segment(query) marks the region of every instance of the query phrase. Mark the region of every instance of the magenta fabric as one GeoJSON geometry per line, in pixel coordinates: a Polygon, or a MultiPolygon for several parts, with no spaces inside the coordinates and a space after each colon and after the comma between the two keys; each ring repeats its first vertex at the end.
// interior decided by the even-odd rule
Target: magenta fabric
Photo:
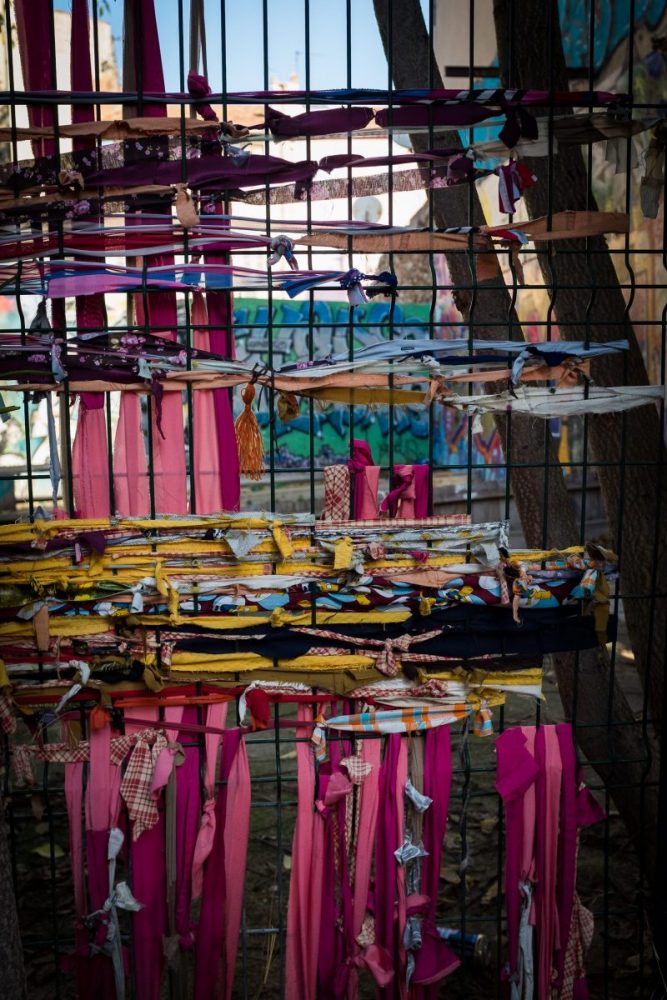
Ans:
{"type": "Polygon", "coordinates": [[[216,827],[213,847],[205,865],[201,908],[195,948],[196,958],[194,1000],[209,1000],[213,996],[220,996],[226,988],[226,975],[223,965],[222,958],[225,941],[225,918],[227,902],[227,877],[225,851],[225,827],[232,804],[229,795],[228,781],[242,736],[242,730],[238,727],[226,731],[223,739],[220,770],[221,783],[216,800],[216,827]]]}
{"type": "Polygon", "coordinates": [[[228,786],[228,813],[224,833],[225,868],[226,882],[225,888],[226,896],[224,950],[225,1000],[231,1000],[232,996],[242,912],[251,805],[251,789],[249,765],[245,740],[241,739],[229,773],[228,786]]]}
{"type": "MultiPolygon", "coordinates": [[[[56,77],[50,28],[52,13],[51,0],[15,0],[16,31],[21,62],[24,89],[30,91],[52,91],[56,77]]],[[[43,127],[52,126],[54,121],[53,105],[28,104],[28,116],[30,125],[34,127],[43,127]]],[[[32,149],[34,157],[54,155],[55,150],[55,141],[51,139],[32,140],[32,149]]]]}
{"type": "Polygon", "coordinates": [[[422,858],[422,892],[429,900],[422,926],[423,944],[415,953],[415,967],[412,979],[414,1000],[437,1000],[440,980],[455,970],[460,964],[460,960],[438,935],[436,924],[436,916],[440,882],[441,856],[445,835],[452,776],[451,744],[449,727],[444,726],[428,731],[425,735],[424,770],[424,793],[433,799],[432,805],[425,811],[423,825],[423,844],[429,856],[422,858]]]}
{"type": "MultiPolygon", "coordinates": [[[[161,421],[157,419],[156,405],[151,405],[154,497],[156,513],[187,514],[187,497],[185,455],[185,442],[182,394],[177,392],[164,393],[161,405],[161,421]]],[[[135,0],[125,5],[126,16],[135,16],[134,31],[138,55],[137,80],[141,79],[143,92],[164,93],[164,83],[159,40],[155,13],[154,0],[135,0]]],[[[165,337],[169,340],[176,340],[177,316],[176,296],[174,292],[154,291],[147,295],[147,316],[144,315],[143,296],[136,295],[134,299],[138,327],[148,322],[151,334],[165,337]]],[[[147,104],[141,111],[146,117],[164,117],[167,113],[167,106],[147,104]]],[[[173,265],[173,256],[165,254],[146,258],[147,266],[173,265]]],[[[128,165],[121,170],[132,170],[134,166],[128,165]]],[[[165,213],[171,216],[171,208],[166,208],[165,213]]]]}
{"type": "MultiPolygon", "coordinates": [[[[186,746],[193,741],[190,733],[186,731],[178,734],[178,742],[182,745],[183,760],[176,770],[176,846],[175,931],[178,936],[180,947],[184,950],[192,950],[194,943],[194,936],[190,918],[193,859],[201,808],[198,746],[186,746]]],[[[182,711],[182,725],[192,725],[198,722],[197,709],[193,706],[188,706],[182,711]]]]}
{"type": "Polygon", "coordinates": [[[494,108],[476,104],[440,105],[434,104],[429,106],[423,105],[410,105],[379,110],[375,116],[377,124],[381,127],[395,126],[408,127],[427,127],[431,125],[446,125],[458,127],[476,124],[489,118],[497,116],[498,112],[494,108]]]}
{"type": "Polygon", "coordinates": [[[349,752],[349,743],[336,741],[330,745],[328,761],[319,767],[319,799],[317,804],[320,821],[324,824],[324,862],[321,889],[321,906],[318,960],[318,1000],[336,1000],[345,995],[347,966],[346,961],[347,932],[351,929],[352,914],[351,899],[348,881],[345,820],[346,800],[352,789],[352,785],[340,767],[339,760],[349,752]],[[336,874],[340,891],[336,892],[336,874]]]}
{"type": "MultiPolygon", "coordinates": [[[[201,895],[203,884],[203,866],[211,851],[215,835],[216,823],[215,804],[216,806],[215,785],[218,752],[222,738],[221,733],[206,731],[205,738],[204,791],[206,796],[203,806],[194,851],[192,866],[192,899],[198,899],[201,895]]],[[[207,709],[206,726],[212,730],[224,729],[227,715],[227,703],[211,704],[207,709]]]]}
{"type": "MultiPolygon", "coordinates": [[[[121,773],[119,767],[110,763],[111,727],[107,725],[99,730],[92,729],[89,735],[90,745],[90,764],[85,800],[86,828],[86,860],[88,876],[88,888],[90,912],[101,909],[107,899],[109,882],[107,855],[110,829],[118,824],[121,805],[120,791],[121,773]]],[[[86,980],[82,997],[94,996],[100,1000],[115,1000],[116,992],[111,958],[104,955],[95,955],[86,960],[87,968],[80,973],[86,980]]]]}
{"type": "Polygon", "coordinates": [[[85,873],[84,846],[82,820],[84,763],[79,762],[66,764],[64,770],[64,787],[66,806],[68,815],[70,859],[73,883],[75,916],[74,937],[75,950],[71,965],[74,971],[76,984],[76,995],[83,1000],[94,987],[91,981],[91,973],[88,942],[88,932],[81,920],[88,913],[85,873]]]}
{"type": "Polygon", "coordinates": [[[294,116],[289,116],[275,109],[268,107],[266,111],[266,124],[276,138],[280,139],[292,137],[328,135],[340,132],[346,132],[365,128],[374,116],[373,109],[363,107],[335,108],[308,112],[294,116]]]}
{"type": "Polygon", "coordinates": [[[370,447],[366,441],[359,439],[353,441],[353,450],[352,457],[348,462],[348,467],[353,475],[353,497],[354,517],[359,520],[370,519],[375,519],[378,514],[377,496],[378,492],[380,468],[374,465],[370,447]]]}
{"type": "MultiPolygon", "coordinates": [[[[322,898],[321,890],[324,860],[324,825],[319,814],[315,809],[315,764],[312,749],[308,742],[298,742],[296,747],[298,795],[297,814],[292,846],[292,867],[287,919],[286,964],[285,986],[286,1000],[316,1000],[317,959],[322,898]]],[[[312,722],[313,716],[311,706],[299,703],[297,710],[297,719],[306,724],[312,722]]]]}
{"type": "MultiPolygon", "coordinates": [[[[231,389],[214,389],[215,422],[219,451],[220,489],[222,508],[226,511],[236,511],[240,509],[240,473],[235,431],[231,389]]],[[[235,344],[233,330],[233,299],[231,291],[207,290],[206,300],[208,310],[210,351],[230,359],[235,358],[235,344]]],[[[228,255],[208,253],[203,256],[207,264],[228,264],[228,255]]],[[[223,215],[223,203],[219,199],[215,204],[215,215],[223,215]]],[[[213,159],[222,157],[222,148],[210,151],[209,158],[213,159]]]]}
{"type": "Polygon", "coordinates": [[[355,939],[360,932],[368,906],[368,897],[379,801],[379,784],[382,744],[382,739],[368,739],[363,741],[361,753],[365,761],[372,765],[372,769],[365,779],[361,787],[355,865],[355,873],[353,903],[353,926],[355,939]]]}
{"type": "MultiPolygon", "coordinates": [[[[499,735],[496,744],[497,765],[496,788],[504,803],[506,832],[505,843],[506,862],[505,867],[505,901],[509,952],[508,973],[511,978],[517,974],[519,947],[519,929],[522,901],[519,884],[525,874],[522,870],[524,863],[523,852],[524,842],[528,840],[529,831],[524,827],[524,798],[536,780],[538,768],[535,758],[528,748],[524,727],[512,727],[499,735]]],[[[532,846],[532,831],[530,831],[530,841],[532,846]]]]}
{"type": "MultiPolygon", "coordinates": [[[[221,475],[219,437],[216,419],[215,390],[201,389],[193,393],[193,427],[194,473],[196,512],[206,514],[220,512],[223,508],[221,486],[221,475]]],[[[195,291],[192,299],[191,320],[193,331],[193,346],[197,349],[210,351],[209,330],[204,328],[208,325],[208,315],[203,294],[195,291]]]]}
{"type": "Polygon", "coordinates": [[[552,964],[557,942],[558,920],[556,905],[556,883],[562,767],[558,739],[554,726],[542,726],[537,730],[535,742],[535,756],[539,768],[536,787],[536,815],[537,819],[536,836],[536,883],[534,917],[538,932],[537,939],[536,974],[537,1000],[549,1000],[552,964]]]}
{"type": "MultiPolygon", "coordinates": [[[[131,889],[136,899],[143,904],[143,908],[132,916],[134,978],[137,996],[145,1000],[160,1000],[160,991],[163,963],[163,938],[167,932],[165,828],[164,811],[160,802],[158,822],[151,828],[143,831],[136,841],[127,841],[131,843],[131,889]]],[[[143,723],[132,722],[133,717],[157,721],[159,717],[158,708],[125,708],[126,732],[130,733],[144,729],[143,723]]]]}
{"type": "Polygon", "coordinates": [[[393,466],[392,488],[381,504],[381,511],[388,511],[392,517],[405,518],[420,518],[428,516],[429,476],[429,467],[422,465],[406,465],[402,464],[393,466]]]}
{"type": "MultiPolygon", "coordinates": [[[[79,396],[79,414],[72,450],[72,477],[74,508],[78,516],[85,518],[104,518],[113,513],[110,507],[108,447],[104,404],[105,396],[101,393],[86,393],[79,396]]],[[[88,0],[73,0],[71,16],[71,46],[70,57],[72,90],[80,92],[93,91],[93,84],[90,55],[89,18],[88,0]]],[[[76,318],[78,331],[103,330],[105,326],[104,299],[102,295],[76,297],[76,318]]],[[[72,108],[72,121],[77,122],[93,121],[95,116],[93,105],[74,104],[72,108]]],[[[91,138],[74,139],[74,148],[78,150],[95,149],[95,141],[91,138]]]]}
{"type": "Polygon", "coordinates": [[[554,963],[556,971],[554,985],[557,990],[562,986],[566,950],[569,937],[576,882],[577,826],[576,793],[576,756],[572,736],[571,725],[561,724],[555,727],[562,763],[562,778],[560,832],[558,847],[558,861],[559,877],[557,887],[557,902],[560,946],[554,963]]]}
{"type": "Polygon", "coordinates": [[[172,185],[183,182],[192,187],[209,187],[214,193],[224,189],[263,186],[267,183],[308,182],[312,179],[318,168],[317,162],[311,160],[294,162],[270,155],[252,154],[244,164],[236,163],[232,157],[204,157],[175,161],[158,161],[151,159],[118,167],[105,168],[89,175],[86,181],[93,186],[132,186],[150,184],[172,185]]]}
{"type": "Polygon", "coordinates": [[[377,990],[378,1000],[392,1000],[405,996],[407,992],[405,981],[405,953],[402,940],[406,917],[406,905],[403,870],[393,853],[403,844],[404,821],[403,796],[407,772],[407,742],[402,740],[401,734],[392,734],[387,737],[385,754],[380,777],[379,807],[377,823],[374,896],[375,924],[375,943],[389,953],[392,958],[395,975],[392,984],[377,990]]]}

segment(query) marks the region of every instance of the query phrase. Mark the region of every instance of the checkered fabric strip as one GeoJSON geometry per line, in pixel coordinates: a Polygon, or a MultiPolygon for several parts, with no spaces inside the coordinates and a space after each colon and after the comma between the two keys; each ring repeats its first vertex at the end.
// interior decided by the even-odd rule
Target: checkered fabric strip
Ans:
{"type": "Polygon", "coordinates": [[[350,509],[350,473],[347,465],[335,465],[324,467],[324,507],[322,518],[328,522],[336,522],[349,517],[350,509]]]}
{"type": "Polygon", "coordinates": [[[341,766],[346,768],[350,781],[356,785],[361,785],[372,769],[372,764],[365,760],[359,755],[343,758],[340,762],[341,766]]]}
{"type": "Polygon", "coordinates": [[[9,735],[15,732],[17,724],[11,694],[9,689],[2,689],[0,692],[0,727],[5,734],[9,735]]]}
{"type": "MultiPolygon", "coordinates": [[[[388,638],[384,640],[347,636],[346,640],[349,644],[361,647],[364,653],[376,659],[375,667],[382,673],[391,677],[398,673],[398,656],[403,660],[413,662],[436,662],[441,658],[437,655],[409,652],[410,646],[414,643],[420,643],[441,635],[441,629],[414,636],[405,634],[395,639],[388,638]]],[[[340,641],[341,637],[339,633],[317,628],[300,627],[294,630],[303,634],[321,638],[336,639],[340,641]]]]}
{"type": "Polygon", "coordinates": [[[130,756],[120,789],[121,795],[127,806],[130,819],[132,823],[132,838],[136,841],[144,831],[152,828],[158,821],[157,803],[151,792],[152,781],[156,763],[160,754],[168,745],[166,737],[162,731],[147,730],[138,734],[135,746],[130,756]]]}
{"type": "Polygon", "coordinates": [[[315,524],[315,535],[319,530],[342,529],[368,530],[379,529],[395,529],[399,531],[432,527],[465,526],[471,524],[471,516],[467,514],[451,514],[449,515],[435,515],[424,518],[416,518],[394,519],[388,517],[384,518],[366,519],[362,521],[345,518],[338,520],[331,518],[326,518],[325,523],[315,524]]]}

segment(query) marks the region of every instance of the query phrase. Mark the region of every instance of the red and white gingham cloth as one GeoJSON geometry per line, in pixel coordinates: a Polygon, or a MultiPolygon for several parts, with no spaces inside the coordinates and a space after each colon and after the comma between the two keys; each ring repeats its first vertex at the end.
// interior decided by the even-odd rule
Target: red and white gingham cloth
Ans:
{"type": "Polygon", "coordinates": [[[342,758],[339,765],[346,768],[350,781],[356,785],[361,785],[372,769],[372,764],[359,755],[342,758]]]}
{"type": "Polygon", "coordinates": [[[136,841],[144,831],[152,828],[158,821],[157,801],[152,792],[153,777],[159,754],[169,746],[163,730],[146,730],[139,733],[120,787],[120,793],[126,804],[132,825],[132,839],[136,841]]]}
{"type": "Polygon", "coordinates": [[[4,688],[0,690],[0,727],[5,734],[9,735],[15,732],[17,726],[15,713],[10,690],[9,688],[4,688]]]}
{"type": "Polygon", "coordinates": [[[594,920],[593,915],[581,902],[579,898],[575,893],[570,930],[564,966],[563,983],[559,994],[560,1000],[573,1000],[575,983],[586,978],[584,965],[585,957],[592,941],[594,930],[594,920]]]}
{"type": "Polygon", "coordinates": [[[328,466],[324,468],[324,507],[322,515],[322,519],[329,522],[339,521],[349,517],[350,511],[350,472],[346,464],[328,466]]]}
{"type": "MultiPolygon", "coordinates": [[[[50,763],[66,763],[87,762],[90,757],[90,746],[88,741],[81,741],[74,746],[64,743],[42,744],[17,744],[12,749],[12,765],[17,787],[36,784],[31,762],[35,758],[50,763]]],[[[156,730],[144,730],[136,733],[113,737],[111,741],[110,762],[119,766],[140,738],[147,736],[152,737],[156,730]]]]}

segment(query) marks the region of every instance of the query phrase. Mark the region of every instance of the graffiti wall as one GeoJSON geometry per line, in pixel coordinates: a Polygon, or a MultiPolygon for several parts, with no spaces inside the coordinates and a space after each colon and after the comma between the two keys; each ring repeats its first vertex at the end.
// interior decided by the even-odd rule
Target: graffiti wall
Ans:
{"type": "MultiPolygon", "coordinates": [[[[351,333],[355,350],[389,336],[390,308],[387,302],[373,302],[355,309],[354,325],[350,331],[348,305],[343,302],[316,301],[313,306],[312,324],[308,323],[310,303],[281,302],[272,304],[273,366],[296,362],[312,356],[321,358],[348,350],[351,333]]],[[[431,411],[421,406],[395,407],[393,418],[394,461],[414,464],[429,461],[429,420],[433,420],[434,442],[433,458],[436,465],[447,466],[466,465],[469,440],[468,419],[435,403],[431,411]]],[[[313,450],[317,467],[341,461],[348,457],[351,437],[363,437],[370,443],[376,462],[388,465],[390,408],[383,406],[353,406],[334,404],[324,407],[315,404],[312,419],[313,450]]],[[[444,301],[437,306],[433,316],[428,304],[396,304],[392,316],[393,336],[411,339],[466,336],[452,302],[444,301]]],[[[267,364],[269,305],[260,299],[235,299],[235,336],[238,359],[267,364]]],[[[311,452],[311,418],[309,403],[302,400],[299,417],[285,424],[273,413],[277,454],[276,461],[281,467],[298,469],[309,465],[311,452]]],[[[473,462],[483,464],[501,460],[499,440],[492,423],[472,436],[473,462]]],[[[263,393],[259,399],[258,416],[268,446],[270,416],[267,395],[263,393]]]]}

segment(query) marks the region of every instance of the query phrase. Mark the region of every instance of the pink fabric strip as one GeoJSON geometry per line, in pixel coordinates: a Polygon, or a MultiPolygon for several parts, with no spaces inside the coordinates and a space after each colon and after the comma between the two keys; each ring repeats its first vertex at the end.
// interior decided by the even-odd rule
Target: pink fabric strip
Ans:
{"type": "MultiPolygon", "coordinates": [[[[72,450],[72,476],[75,512],[82,518],[104,518],[113,513],[110,508],[108,450],[104,404],[105,396],[99,392],[79,395],[79,414],[72,450]]],[[[71,84],[73,92],[93,91],[90,51],[88,0],[73,0],[71,19],[71,84]]],[[[105,329],[104,297],[100,295],[92,296],[78,296],[76,300],[76,316],[78,332],[105,329]]],[[[74,122],[94,121],[94,109],[92,105],[72,105],[72,118],[74,122]]],[[[94,138],[74,140],[74,149],[95,149],[94,138]]]]}
{"type": "Polygon", "coordinates": [[[541,726],[537,731],[535,743],[536,758],[540,769],[537,781],[537,841],[536,850],[537,870],[535,910],[535,923],[538,929],[537,982],[537,1000],[549,1000],[551,993],[551,973],[554,954],[557,945],[558,919],[556,904],[556,880],[558,849],[562,765],[558,739],[554,726],[541,726]]]}
{"type": "MultiPolygon", "coordinates": [[[[407,909],[405,885],[405,873],[403,865],[397,865],[397,928],[398,950],[398,965],[393,982],[394,992],[403,1000],[408,996],[408,990],[405,973],[406,965],[406,953],[403,942],[407,916],[407,909]]],[[[403,843],[405,828],[404,824],[405,812],[403,805],[403,799],[408,773],[408,739],[399,737],[401,741],[396,776],[396,799],[399,804],[396,827],[396,842],[399,846],[403,843]]]]}
{"type": "MultiPolygon", "coordinates": [[[[285,1000],[315,1000],[321,904],[321,892],[324,852],[324,825],[314,808],[315,790],[315,762],[310,745],[306,742],[300,742],[296,745],[298,793],[297,816],[292,847],[292,866],[287,921],[285,1000]]],[[[305,723],[312,722],[313,717],[310,705],[298,704],[297,719],[305,723]]]]}
{"type": "MultiPolygon", "coordinates": [[[[155,506],[156,512],[187,514],[185,447],[182,397],[180,393],[168,393],[162,398],[161,429],[159,430],[155,404],[151,406],[152,433],[152,456],[155,506]]],[[[142,87],[145,92],[164,93],[164,81],[158,31],[157,27],[154,0],[136,0],[126,6],[126,16],[135,14],[134,33],[138,44],[142,87]]],[[[138,326],[142,327],[147,317],[151,334],[164,337],[172,341],[176,340],[177,309],[175,292],[153,292],[147,296],[148,316],[144,317],[144,302],[141,294],[134,297],[138,326]]],[[[148,266],[173,265],[173,255],[158,255],[145,259],[148,266]]],[[[163,117],[168,113],[165,105],[147,105],[143,110],[143,114],[150,117],[163,117]]],[[[172,215],[169,207],[165,214],[172,215]]]]}
{"type": "MultiPolygon", "coordinates": [[[[201,896],[203,881],[203,866],[212,848],[216,827],[215,800],[215,781],[218,752],[222,738],[220,734],[215,732],[206,732],[205,737],[205,767],[204,784],[207,797],[203,805],[200,824],[195,846],[192,867],[192,898],[197,899],[201,896]]],[[[226,702],[207,706],[206,726],[213,729],[224,729],[228,706],[226,702]]]]}
{"type": "Polygon", "coordinates": [[[212,849],[205,866],[200,918],[196,938],[196,958],[194,1000],[208,1000],[213,996],[221,996],[226,988],[226,971],[223,965],[222,956],[225,949],[227,910],[227,892],[229,865],[225,854],[229,823],[233,826],[235,810],[230,794],[229,780],[243,735],[239,727],[226,731],[223,740],[220,773],[221,782],[216,801],[216,832],[212,849]]]}
{"type": "MultiPolygon", "coordinates": [[[[221,474],[219,436],[216,424],[215,390],[201,390],[194,393],[193,410],[193,433],[196,512],[205,514],[218,512],[223,509],[221,486],[221,474]]],[[[203,293],[194,292],[192,299],[191,321],[194,333],[193,342],[195,349],[210,351],[209,331],[200,327],[208,325],[208,315],[203,293]]]]}
{"type": "MultiPolygon", "coordinates": [[[[90,760],[85,802],[86,824],[86,843],[89,901],[91,912],[102,908],[108,896],[108,850],[109,830],[118,824],[121,805],[120,789],[121,769],[110,762],[111,728],[108,724],[101,729],[90,731],[90,760]]],[[[82,973],[86,980],[85,991],[81,997],[94,996],[104,1000],[114,1000],[116,993],[111,959],[105,955],[98,955],[86,960],[86,964],[91,966],[82,973]]]]}
{"type": "Polygon", "coordinates": [[[398,733],[387,736],[386,749],[381,771],[379,811],[377,825],[374,904],[375,914],[375,943],[386,950],[393,959],[395,976],[391,985],[377,989],[378,1000],[393,1000],[407,996],[407,988],[405,980],[405,951],[402,940],[406,919],[406,903],[404,873],[394,854],[403,843],[404,835],[404,811],[403,804],[404,790],[407,777],[407,741],[398,733]]]}
{"type": "Polygon", "coordinates": [[[522,900],[520,882],[524,876],[533,879],[534,871],[535,784],[538,769],[534,754],[534,727],[512,727],[499,735],[496,744],[497,760],[496,789],[503,800],[506,826],[505,903],[507,918],[509,958],[507,972],[511,979],[517,975],[519,951],[519,931],[522,900]]]}
{"type": "Polygon", "coordinates": [[[232,996],[243,901],[250,817],[251,797],[250,771],[245,740],[241,739],[229,773],[228,786],[228,809],[224,833],[226,891],[225,924],[225,999],[231,1000],[232,996]]]}
{"type": "Polygon", "coordinates": [[[142,426],[141,405],[139,398],[133,393],[121,392],[119,419],[116,430],[114,445],[114,492],[116,512],[122,516],[146,516],[150,513],[147,462],[142,426]]]}
{"type": "MultiPolygon", "coordinates": [[[[49,90],[53,88],[55,74],[50,29],[52,14],[51,0],[15,0],[15,11],[17,34],[22,70],[24,89],[32,91],[49,90]]],[[[53,108],[49,105],[28,104],[29,122],[31,126],[42,127],[52,126],[54,121],[53,108]]],[[[41,139],[31,142],[34,157],[53,155],[56,141],[41,139]]]]}
{"type": "Polygon", "coordinates": [[[83,794],[83,762],[65,764],[64,788],[69,824],[69,841],[74,893],[75,911],[77,918],[84,916],[87,911],[84,866],[82,816],[83,794]]]}
{"type": "MultiPolygon", "coordinates": [[[[143,831],[137,840],[131,842],[131,887],[135,898],[143,904],[143,908],[132,916],[135,993],[144,1000],[160,1000],[160,991],[163,962],[163,938],[167,931],[165,830],[164,811],[160,809],[158,822],[151,828],[143,831]]],[[[130,733],[143,730],[144,724],[131,722],[134,717],[157,721],[159,717],[158,708],[125,708],[126,732],[130,733]]]]}
{"type": "Polygon", "coordinates": [[[374,465],[371,451],[367,441],[360,439],[354,440],[352,457],[348,462],[348,467],[354,475],[353,483],[354,495],[354,516],[356,520],[376,519],[378,515],[378,508],[377,499],[379,483],[380,468],[374,465]]]}
{"type": "Polygon", "coordinates": [[[83,792],[83,779],[84,763],[78,762],[66,764],[64,770],[64,790],[68,815],[70,856],[74,893],[75,919],[74,935],[75,949],[73,964],[76,981],[76,995],[83,1000],[89,994],[92,987],[90,965],[86,957],[88,953],[88,932],[81,920],[88,913],[86,888],[82,820],[83,792]]]}
{"type": "Polygon", "coordinates": [[[100,729],[90,729],[90,769],[89,778],[86,788],[86,827],[90,830],[100,830],[106,832],[112,827],[117,826],[121,805],[120,789],[121,779],[121,769],[110,761],[111,743],[111,727],[107,725],[100,729]]]}
{"type": "MultiPolygon", "coordinates": [[[[215,413],[219,454],[220,486],[223,509],[229,511],[240,510],[240,473],[232,404],[232,391],[225,389],[214,389],[215,413]]],[[[207,294],[208,317],[211,327],[209,333],[211,351],[228,358],[235,358],[235,344],[233,332],[233,299],[231,291],[209,290],[207,294]]],[[[205,264],[227,264],[229,258],[225,255],[205,254],[205,264]]],[[[223,214],[223,203],[219,202],[216,207],[217,214],[223,214]]],[[[220,146],[210,155],[222,156],[222,148],[220,146]]]]}
{"type": "Polygon", "coordinates": [[[436,1000],[440,992],[440,981],[460,966],[460,960],[440,937],[436,925],[437,908],[440,883],[441,855],[445,837],[452,776],[451,742],[449,726],[431,730],[425,734],[424,777],[424,793],[433,800],[424,817],[423,842],[428,855],[422,861],[422,892],[429,900],[422,926],[423,941],[415,956],[412,996],[417,1000],[436,1000]]]}
{"type": "Polygon", "coordinates": [[[570,931],[573,904],[575,895],[577,840],[576,783],[576,758],[571,726],[567,723],[555,726],[562,762],[562,784],[560,830],[558,849],[558,869],[559,875],[557,884],[558,930],[559,946],[554,964],[556,971],[554,986],[557,990],[562,986],[565,958],[570,931]]]}
{"type": "Polygon", "coordinates": [[[357,835],[353,904],[353,926],[355,939],[361,931],[368,905],[368,896],[378,809],[380,768],[381,764],[382,739],[363,740],[361,754],[366,762],[372,764],[372,769],[363,782],[361,788],[359,810],[359,823],[357,835]]]}

